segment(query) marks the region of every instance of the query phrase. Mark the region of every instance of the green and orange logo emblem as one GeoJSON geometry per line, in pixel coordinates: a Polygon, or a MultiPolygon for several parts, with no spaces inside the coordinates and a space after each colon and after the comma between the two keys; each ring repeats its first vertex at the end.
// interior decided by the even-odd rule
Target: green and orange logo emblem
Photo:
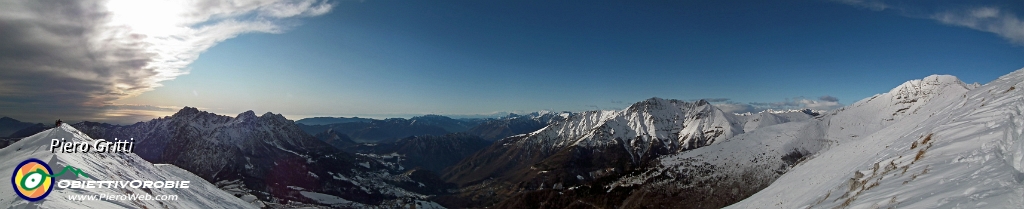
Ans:
{"type": "Polygon", "coordinates": [[[53,170],[44,162],[40,160],[32,158],[24,161],[16,167],[11,179],[11,182],[14,187],[14,191],[22,198],[29,201],[36,201],[41,200],[50,194],[53,189],[53,170]]]}

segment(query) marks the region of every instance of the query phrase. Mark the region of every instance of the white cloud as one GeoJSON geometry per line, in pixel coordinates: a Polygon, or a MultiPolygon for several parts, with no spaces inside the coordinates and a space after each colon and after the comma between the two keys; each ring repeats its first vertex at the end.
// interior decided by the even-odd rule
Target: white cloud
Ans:
{"type": "Polygon", "coordinates": [[[800,102],[801,106],[807,109],[818,110],[830,110],[835,109],[842,106],[842,104],[841,104],[836,101],[825,101],[817,100],[819,101],[804,99],[798,101],[800,102]]]}
{"type": "Polygon", "coordinates": [[[870,9],[876,11],[881,11],[886,10],[895,11],[905,16],[911,17],[932,19],[945,24],[964,27],[992,33],[1004,38],[1015,44],[1024,45],[1024,22],[1015,14],[997,6],[967,6],[955,5],[956,9],[936,10],[927,9],[934,6],[926,6],[920,3],[930,3],[930,1],[926,1],[914,3],[903,2],[896,4],[889,4],[882,0],[833,0],[836,2],[870,9]],[[908,11],[917,11],[913,14],[909,13],[908,11]],[[923,11],[924,15],[918,14],[923,11]]]}
{"type": "Polygon", "coordinates": [[[982,31],[994,33],[1014,43],[1024,45],[1024,21],[1014,14],[996,7],[979,7],[975,8],[945,11],[934,14],[930,18],[934,19],[946,24],[960,26],[982,31]]]}
{"type": "Polygon", "coordinates": [[[295,0],[291,1],[283,1],[274,3],[261,8],[260,10],[261,14],[270,15],[268,16],[280,18],[298,16],[316,16],[324,14],[330,11],[332,7],[331,5],[313,0],[295,0]]]}
{"type": "Polygon", "coordinates": [[[800,110],[804,109],[819,110],[833,110],[845,106],[839,102],[839,99],[835,97],[826,95],[820,97],[816,100],[808,99],[803,97],[787,98],[783,101],[777,102],[756,102],[742,103],[729,101],[728,99],[723,99],[724,103],[715,103],[714,105],[725,112],[730,113],[755,113],[771,109],[772,110],[800,110]]]}
{"type": "Polygon", "coordinates": [[[0,70],[0,109],[24,115],[47,114],[54,108],[61,108],[70,113],[83,111],[84,107],[97,108],[112,105],[118,99],[134,96],[161,86],[161,83],[189,73],[186,67],[198,58],[199,54],[221,42],[245,33],[281,33],[290,28],[286,19],[322,15],[330,11],[333,5],[323,0],[238,0],[230,1],[208,0],[108,0],[61,1],[57,0],[12,0],[4,2],[0,9],[0,70]]]}
{"type": "Polygon", "coordinates": [[[838,98],[832,96],[827,95],[819,97],[819,100],[823,101],[834,102],[838,102],[838,98]]]}
{"type": "Polygon", "coordinates": [[[999,16],[1000,12],[1001,11],[997,8],[989,7],[986,7],[982,8],[977,8],[970,11],[971,15],[972,16],[978,18],[994,18],[999,16]]]}
{"type": "Polygon", "coordinates": [[[740,113],[757,112],[761,112],[757,108],[752,105],[748,104],[734,103],[722,103],[720,104],[712,104],[716,107],[727,113],[740,113]]]}
{"type": "Polygon", "coordinates": [[[889,8],[891,7],[887,4],[881,1],[877,0],[835,0],[833,1],[839,2],[845,4],[857,6],[865,8],[876,11],[881,11],[889,8]]]}

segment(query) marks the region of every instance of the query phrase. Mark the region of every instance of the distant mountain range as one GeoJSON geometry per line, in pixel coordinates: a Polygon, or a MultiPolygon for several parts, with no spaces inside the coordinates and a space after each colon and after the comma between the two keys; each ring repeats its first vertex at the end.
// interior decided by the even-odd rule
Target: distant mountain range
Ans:
{"type": "Polygon", "coordinates": [[[0,138],[10,137],[17,138],[26,137],[31,135],[35,133],[27,134],[35,130],[40,130],[34,132],[37,133],[43,128],[47,128],[48,127],[40,123],[33,124],[33,123],[22,122],[18,120],[12,118],[6,117],[2,117],[0,120],[0,138]],[[17,132],[21,131],[21,133],[17,132]]]}
{"type": "Polygon", "coordinates": [[[375,120],[365,123],[340,123],[324,125],[310,125],[298,124],[299,128],[309,134],[318,134],[330,130],[337,133],[346,135],[353,141],[363,143],[373,143],[391,141],[406,137],[422,135],[443,135],[451,132],[435,124],[425,123],[418,124],[409,119],[395,118],[382,120],[375,120]]]}
{"type": "Polygon", "coordinates": [[[554,118],[567,116],[571,113],[555,114],[547,112],[522,115],[511,114],[508,116],[495,119],[454,119],[437,115],[429,115],[404,119],[373,120],[367,123],[359,122],[340,123],[325,125],[297,125],[308,133],[313,133],[316,138],[344,151],[390,160],[400,160],[399,164],[407,169],[418,168],[438,173],[466,157],[488,146],[491,142],[481,136],[493,137],[527,133],[535,131],[543,127],[554,118]],[[373,135],[371,133],[388,133],[373,135]],[[527,126],[519,126],[522,124],[530,124],[527,126]],[[368,134],[375,137],[367,138],[368,134]]]}
{"type": "Polygon", "coordinates": [[[550,112],[536,112],[524,115],[510,114],[507,116],[495,119],[490,119],[483,121],[476,126],[466,131],[466,133],[479,136],[488,141],[495,141],[510,136],[532,132],[540,129],[546,126],[553,121],[561,120],[573,115],[573,113],[567,112],[558,113],[550,112]]]}
{"type": "Polygon", "coordinates": [[[6,147],[16,142],[22,138],[30,136],[43,131],[51,127],[39,123],[35,124],[23,122],[7,117],[2,117],[0,120],[0,148],[6,147]]]}
{"type": "Polygon", "coordinates": [[[374,119],[354,117],[350,118],[342,117],[314,117],[312,118],[306,118],[295,121],[295,123],[307,125],[323,125],[340,123],[344,123],[361,122],[365,123],[373,121],[374,119]]]}
{"type": "Polygon", "coordinates": [[[369,119],[358,122],[344,122],[329,124],[310,125],[298,123],[298,127],[307,133],[314,135],[331,130],[336,134],[344,134],[352,141],[362,143],[392,142],[399,139],[415,136],[433,135],[438,136],[450,133],[464,133],[479,136],[486,140],[491,141],[513,135],[532,132],[544,127],[553,119],[567,117],[572,113],[537,112],[524,115],[511,114],[505,117],[486,119],[453,119],[445,116],[435,115],[427,115],[414,117],[409,119],[397,118],[392,118],[381,120],[369,119]]]}

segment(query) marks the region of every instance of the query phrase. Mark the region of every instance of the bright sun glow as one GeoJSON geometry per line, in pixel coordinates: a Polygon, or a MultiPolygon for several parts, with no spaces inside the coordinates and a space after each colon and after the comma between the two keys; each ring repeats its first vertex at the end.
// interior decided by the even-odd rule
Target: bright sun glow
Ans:
{"type": "Polygon", "coordinates": [[[158,0],[148,1],[126,0],[111,0],[106,4],[108,11],[112,14],[110,26],[117,27],[125,26],[129,27],[132,33],[141,34],[149,36],[168,36],[177,34],[187,29],[188,23],[184,15],[187,1],[176,1],[158,0]]]}

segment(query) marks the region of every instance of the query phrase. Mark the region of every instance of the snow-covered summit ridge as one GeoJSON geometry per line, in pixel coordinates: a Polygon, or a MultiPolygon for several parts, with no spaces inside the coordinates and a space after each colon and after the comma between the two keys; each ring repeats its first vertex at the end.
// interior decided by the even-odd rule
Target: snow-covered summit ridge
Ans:
{"type": "Polygon", "coordinates": [[[976,87],[975,85],[968,85],[958,79],[957,77],[949,75],[932,75],[924,78],[907,81],[900,85],[892,89],[888,93],[877,94],[871,97],[863,99],[849,106],[857,107],[879,99],[884,99],[888,105],[903,103],[912,103],[928,99],[939,93],[948,92],[950,91],[945,89],[962,90],[970,90],[976,87]]]}
{"type": "Polygon", "coordinates": [[[967,92],[971,90],[971,86],[965,84],[954,76],[942,75],[932,75],[922,79],[907,81],[886,93],[878,94],[861,100],[851,105],[830,112],[828,118],[829,130],[828,134],[838,139],[851,139],[871,134],[900,121],[910,115],[922,112],[922,108],[932,103],[945,103],[963,100],[967,92]]]}
{"type": "MultiPolygon", "coordinates": [[[[30,202],[21,199],[10,189],[0,189],[0,205],[6,205],[13,208],[78,208],[82,207],[95,208],[255,208],[250,204],[223,191],[199,177],[172,165],[154,165],[142,159],[133,153],[53,153],[49,150],[51,139],[63,139],[69,142],[91,142],[95,140],[67,124],[62,125],[25,138],[0,150],[0,170],[11,171],[22,161],[31,158],[39,159],[47,163],[55,172],[65,166],[73,166],[88,174],[89,178],[65,174],[56,178],[61,179],[84,180],[129,181],[133,180],[154,181],[190,181],[190,188],[186,189],[99,188],[89,189],[62,189],[55,186],[53,191],[42,201],[30,202]],[[73,201],[67,199],[69,195],[177,195],[179,200],[169,201],[92,200],[88,201],[73,201]]],[[[9,181],[0,181],[1,187],[12,188],[9,181]]]]}
{"type": "Polygon", "coordinates": [[[971,89],[972,86],[966,84],[954,76],[948,75],[932,75],[924,78],[907,81],[893,89],[889,93],[898,99],[911,98],[915,98],[936,93],[947,86],[954,86],[967,89],[971,89]]]}

